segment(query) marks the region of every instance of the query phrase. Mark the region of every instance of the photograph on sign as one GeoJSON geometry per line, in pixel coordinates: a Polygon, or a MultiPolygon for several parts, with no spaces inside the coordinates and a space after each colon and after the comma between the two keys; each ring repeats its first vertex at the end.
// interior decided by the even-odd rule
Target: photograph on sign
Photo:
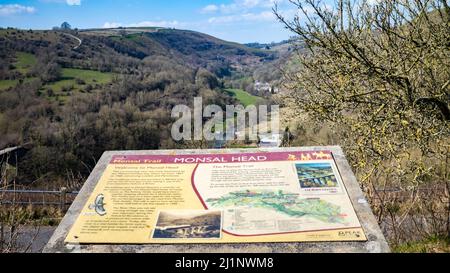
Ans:
{"type": "Polygon", "coordinates": [[[221,237],[221,232],[222,212],[219,210],[164,210],[159,212],[158,219],[153,233],[152,238],[156,239],[179,238],[200,238],[207,239],[216,238],[216,239],[221,237]]]}

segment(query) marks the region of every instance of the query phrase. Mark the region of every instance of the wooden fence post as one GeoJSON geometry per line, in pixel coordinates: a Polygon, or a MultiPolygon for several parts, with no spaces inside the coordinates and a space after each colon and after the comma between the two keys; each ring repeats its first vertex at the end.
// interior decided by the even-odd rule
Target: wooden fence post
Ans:
{"type": "Polygon", "coordinates": [[[4,250],[3,249],[4,241],[4,227],[3,220],[1,220],[2,222],[0,224],[0,251],[4,250]]]}
{"type": "Polygon", "coordinates": [[[66,197],[67,189],[66,187],[62,187],[60,190],[60,210],[63,211],[64,211],[66,202],[66,197]]]}

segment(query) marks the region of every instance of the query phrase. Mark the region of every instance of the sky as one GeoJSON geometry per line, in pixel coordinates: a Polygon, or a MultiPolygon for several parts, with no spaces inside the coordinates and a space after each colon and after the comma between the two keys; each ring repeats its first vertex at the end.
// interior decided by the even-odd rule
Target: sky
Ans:
{"type": "Polygon", "coordinates": [[[155,26],[194,30],[212,35],[225,40],[243,43],[256,42],[265,43],[282,41],[291,37],[292,33],[285,29],[281,23],[277,21],[272,11],[273,5],[277,2],[282,13],[293,17],[296,11],[294,6],[287,0],[12,0],[11,0],[0,0],[0,27],[13,27],[25,29],[50,29],[55,26],[60,26],[62,22],[67,21],[75,28],[83,29],[94,28],[149,26],[155,26]]]}

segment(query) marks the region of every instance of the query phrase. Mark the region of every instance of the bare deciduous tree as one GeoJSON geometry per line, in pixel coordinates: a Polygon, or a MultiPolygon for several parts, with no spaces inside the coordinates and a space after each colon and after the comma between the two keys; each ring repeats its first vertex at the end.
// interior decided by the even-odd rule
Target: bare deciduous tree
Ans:
{"type": "Polygon", "coordinates": [[[299,12],[292,18],[287,18],[276,6],[274,11],[280,21],[306,44],[306,51],[300,54],[301,63],[298,73],[286,75],[291,79],[289,86],[294,92],[296,104],[313,119],[331,123],[356,171],[379,217],[380,222],[389,223],[395,242],[400,242],[404,233],[401,229],[411,229],[425,211],[430,217],[421,218],[419,228],[428,228],[430,234],[450,236],[449,188],[450,116],[450,7],[446,0],[420,0],[404,1],[400,0],[370,1],[338,0],[333,8],[317,0],[290,0],[299,12]],[[441,199],[419,194],[422,187],[438,187],[441,199]],[[401,199],[391,198],[385,194],[387,188],[398,188],[407,196],[401,199]],[[432,220],[438,224],[431,225],[432,220]]]}

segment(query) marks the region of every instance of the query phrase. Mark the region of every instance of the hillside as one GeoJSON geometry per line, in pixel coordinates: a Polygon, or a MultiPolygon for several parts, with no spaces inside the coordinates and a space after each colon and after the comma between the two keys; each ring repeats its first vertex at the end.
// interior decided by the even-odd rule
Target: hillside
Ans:
{"type": "Polygon", "coordinates": [[[210,68],[221,77],[221,70],[225,71],[229,73],[234,69],[238,70],[245,66],[257,65],[265,61],[273,60],[276,56],[276,52],[270,52],[252,48],[236,43],[224,41],[206,34],[193,31],[162,28],[123,28],[119,29],[86,30],[79,33],[81,37],[107,37],[106,41],[102,39],[105,43],[113,48],[118,52],[142,59],[149,56],[160,55],[172,58],[179,58],[188,64],[194,67],[199,67],[210,68]]]}
{"type": "Polygon", "coordinates": [[[8,29],[0,29],[0,149],[32,142],[34,147],[18,162],[18,181],[24,185],[51,188],[61,184],[71,187],[84,179],[104,150],[174,148],[181,144],[170,140],[170,128],[174,120],[170,117],[171,109],[178,104],[192,105],[194,96],[201,96],[205,104],[231,105],[239,99],[223,91],[226,78],[241,73],[248,73],[278,57],[276,53],[247,47],[243,45],[224,41],[202,33],[182,30],[157,28],[135,28],[131,29],[97,29],[63,32],[8,29]]]}
{"type": "MultiPolygon", "coordinates": [[[[56,47],[58,63],[63,67],[71,67],[75,66],[98,70],[105,72],[122,72],[113,65],[118,58],[130,58],[141,61],[148,57],[154,58],[159,57],[169,58],[180,64],[186,65],[192,68],[205,68],[220,77],[252,66],[256,66],[268,61],[274,60],[277,56],[276,52],[251,48],[240,44],[224,41],[208,35],[192,31],[160,28],[136,28],[122,29],[98,29],[75,31],[71,33],[74,37],[78,37],[83,41],[82,46],[74,50],[78,42],[65,33],[53,31],[24,31],[12,29],[0,30],[0,43],[3,48],[2,53],[14,51],[36,54],[40,50],[51,47],[56,47]],[[92,62],[101,59],[100,63],[92,62]]],[[[11,58],[4,54],[7,62],[12,63],[11,58]]]]}
{"type": "MultiPolygon", "coordinates": [[[[201,71],[205,76],[205,70],[209,71],[213,85],[217,85],[216,79],[240,73],[247,73],[278,58],[276,52],[251,48],[240,44],[224,41],[208,35],[192,31],[160,28],[121,28],[119,29],[95,29],[75,31],[68,33],[57,31],[41,31],[9,29],[0,30],[1,59],[0,64],[0,90],[6,90],[15,87],[19,84],[30,83],[40,86],[39,92],[62,101],[74,92],[89,92],[102,88],[120,75],[135,76],[139,75],[141,81],[151,74],[156,75],[149,70],[151,62],[164,71],[170,70],[177,66],[182,66],[195,72],[201,71]],[[82,41],[80,46],[78,39],[82,41]]],[[[164,87],[162,83],[155,83],[153,87],[164,87]]]]}

